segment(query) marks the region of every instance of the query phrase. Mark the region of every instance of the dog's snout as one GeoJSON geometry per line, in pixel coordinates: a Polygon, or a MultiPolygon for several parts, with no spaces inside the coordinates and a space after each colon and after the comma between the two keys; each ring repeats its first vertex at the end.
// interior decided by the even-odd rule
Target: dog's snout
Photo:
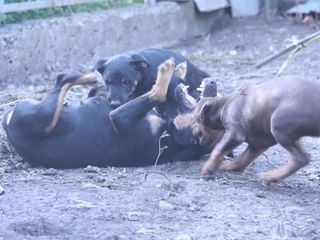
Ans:
{"type": "Polygon", "coordinates": [[[121,102],[117,100],[112,100],[110,103],[112,107],[112,108],[116,108],[120,106],[121,104],[121,102]]]}

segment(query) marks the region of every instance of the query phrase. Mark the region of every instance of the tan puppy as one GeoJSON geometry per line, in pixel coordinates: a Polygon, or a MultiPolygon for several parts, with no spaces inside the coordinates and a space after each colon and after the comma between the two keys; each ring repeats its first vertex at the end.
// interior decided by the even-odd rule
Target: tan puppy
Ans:
{"type": "Polygon", "coordinates": [[[289,155],[289,159],[287,163],[279,168],[274,170],[265,172],[261,174],[261,178],[266,181],[275,182],[285,178],[298,170],[307,164],[311,159],[299,142],[299,139],[304,136],[320,136],[320,83],[315,81],[306,80],[302,78],[285,76],[257,85],[241,88],[234,93],[228,96],[212,98],[205,103],[200,112],[196,128],[199,130],[196,133],[200,139],[209,139],[206,136],[210,135],[212,130],[217,131],[224,131],[224,135],[218,144],[214,148],[209,159],[204,165],[202,169],[202,174],[210,174],[217,169],[231,171],[242,171],[260,155],[270,147],[278,143],[288,151],[289,155]],[[223,161],[223,157],[243,142],[247,142],[248,146],[244,152],[233,161],[223,161]]]}

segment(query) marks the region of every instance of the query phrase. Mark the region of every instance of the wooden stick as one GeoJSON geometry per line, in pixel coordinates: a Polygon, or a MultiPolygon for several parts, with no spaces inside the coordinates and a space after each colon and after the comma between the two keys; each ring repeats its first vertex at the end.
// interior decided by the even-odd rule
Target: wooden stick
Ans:
{"type": "Polygon", "coordinates": [[[281,56],[296,48],[300,47],[300,48],[304,47],[304,43],[316,37],[320,36],[320,31],[318,31],[293,44],[292,44],[289,46],[268,57],[259,63],[255,65],[255,68],[259,69],[260,68],[268,63],[281,56]]]}

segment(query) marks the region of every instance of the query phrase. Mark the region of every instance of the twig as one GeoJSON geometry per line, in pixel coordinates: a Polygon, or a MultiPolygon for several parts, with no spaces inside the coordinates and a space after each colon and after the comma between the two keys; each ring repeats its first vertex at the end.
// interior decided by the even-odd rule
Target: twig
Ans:
{"type": "Polygon", "coordinates": [[[169,183],[170,187],[170,191],[173,191],[173,183],[169,176],[168,176],[165,174],[158,171],[146,171],[144,172],[136,173],[131,175],[127,177],[126,178],[124,181],[110,180],[104,183],[100,183],[99,186],[104,187],[122,187],[120,186],[127,187],[132,187],[141,185],[146,182],[149,175],[152,174],[157,174],[162,176],[166,178],[169,183]],[[129,180],[127,179],[132,179],[132,178],[140,175],[144,175],[143,180],[138,182],[127,181],[129,180]]]}
{"type": "Polygon", "coordinates": [[[284,217],[283,210],[279,210],[279,222],[277,226],[277,232],[276,232],[279,237],[281,238],[285,237],[284,221],[284,217]]]}
{"type": "Polygon", "coordinates": [[[292,60],[296,55],[302,48],[306,47],[312,43],[318,40],[320,40],[320,35],[318,36],[313,38],[309,40],[309,41],[302,45],[300,45],[293,50],[289,55],[286,60],[282,65],[278,72],[277,71],[277,76],[280,76],[287,67],[292,60]]]}
{"type": "Polygon", "coordinates": [[[308,42],[309,40],[313,40],[313,38],[316,38],[320,36],[320,31],[319,31],[317,32],[316,32],[295,43],[294,43],[287,47],[270,56],[263,60],[259,63],[255,65],[255,68],[260,68],[268,63],[281,56],[295,49],[300,47],[302,48],[306,46],[304,43],[308,42]]]}
{"type": "Polygon", "coordinates": [[[138,173],[131,175],[130,178],[144,174],[145,174],[144,177],[144,181],[143,181],[139,184],[137,185],[140,185],[145,182],[146,182],[147,178],[150,174],[157,174],[162,176],[166,178],[169,183],[170,187],[170,191],[173,191],[173,183],[169,176],[168,176],[165,174],[161,172],[157,171],[145,171],[147,172],[138,173]]]}
{"type": "Polygon", "coordinates": [[[167,132],[167,130],[165,130],[162,134],[159,139],[158,146],[159,149],[157,157],[155,161],[154,167],[156,167],[158,163],[160,157],[164,150],[165,149],[169,147],[166,145],[162,147],[161,146],[161,140],[166,137],[169,136],[170,136],[167,132]]]}
{"type": "Polygon", "coordinates": [[[2,108],[9,105],[22,101],[20,99],[19,100],[11,101],[13,102],[6,103],[2,105],[0,105],[0,108],[2,108]]]}

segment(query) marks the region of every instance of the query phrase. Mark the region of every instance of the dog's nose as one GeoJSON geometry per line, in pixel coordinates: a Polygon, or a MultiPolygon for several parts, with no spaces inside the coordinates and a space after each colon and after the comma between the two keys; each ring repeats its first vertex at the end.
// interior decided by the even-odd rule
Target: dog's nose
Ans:
{"type": "Polygon", "coordinates": [[[121,102],[117,100],[112,100],[110,104],[111,104],[112,108],[116,108],[120,106],[121,104],[121,102]]]}

